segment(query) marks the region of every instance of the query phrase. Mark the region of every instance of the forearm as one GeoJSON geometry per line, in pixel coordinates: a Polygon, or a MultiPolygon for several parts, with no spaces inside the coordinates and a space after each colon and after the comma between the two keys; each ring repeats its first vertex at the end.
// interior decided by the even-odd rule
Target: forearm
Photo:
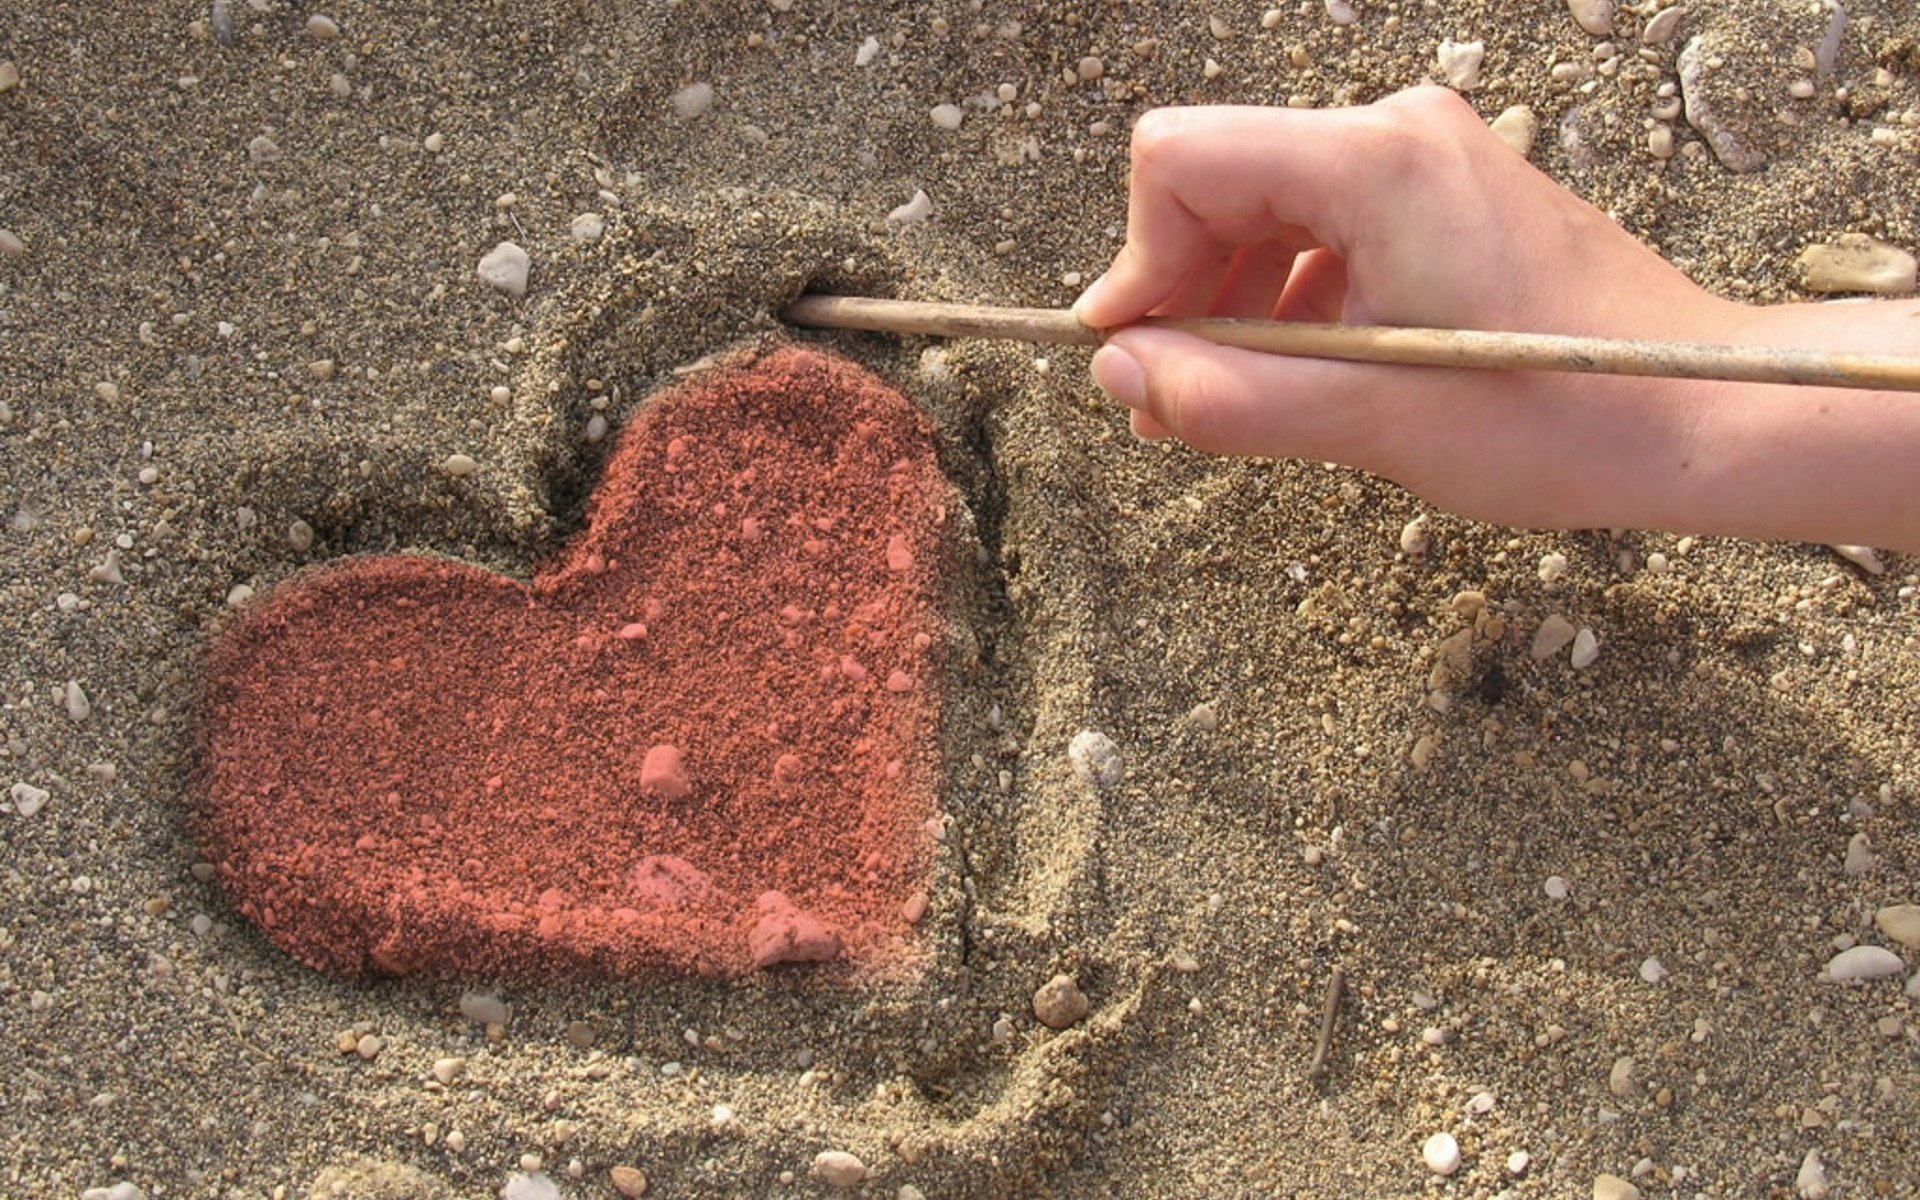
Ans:
{"type": "MultiPolygon", "coordinates": [[[[1667,523],[1675,529],[1773,539],[1868,545],[1920,554],[1920,393],[1740,384],[1684,385],[1693,435],[1675,477],[1667,523]]],[[[1737,344],[1920,356],[1920,301],[1729,307],[1715,339],[1737,344]]]]}

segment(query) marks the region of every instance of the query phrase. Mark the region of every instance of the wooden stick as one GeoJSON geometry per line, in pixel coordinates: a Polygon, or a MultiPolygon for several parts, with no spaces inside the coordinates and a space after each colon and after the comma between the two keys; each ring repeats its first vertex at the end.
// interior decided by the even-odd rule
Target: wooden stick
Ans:
{"type": "Polygon", "coordinates": [[[1312,1059],[1308,1069],[1308,1079],[1318,1080],[1327,1075],[1331,1069],[1330,1054],[1340,1005],[1344,992],[1345,973],[1343,966],[1335,965],[1331,971],[1323,1004],[1322,1018],[1312,1059]]]}
{"type": "MultiPolygon", "coordinates": [[[[1719,380],[1920,392],[1920,358],[1684,342],[1655,342],[1560,335],[1213,318],[1144,318],[1137,325],[1178,330],[1218,344],[1273,354],[1376,363],[1500,370],[1527,370],[1719,380]]],[[[1069,310],[962,305],[814,294],[800,297],[783,311],[782,318],[795,325],[947,337],[989,338],[1090,346],[1101,344],[1108,332],[1082,325],[1069,310]]]]}

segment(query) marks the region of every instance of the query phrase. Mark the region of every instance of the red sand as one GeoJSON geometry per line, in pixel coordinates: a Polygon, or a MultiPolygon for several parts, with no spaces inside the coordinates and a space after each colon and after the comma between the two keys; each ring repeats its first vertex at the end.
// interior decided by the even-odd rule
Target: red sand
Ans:
{"type": "Polygon", "coordinates": [[[947,496],[923,417],[901,396],[847,363],[792,348],[655,398],[628,427],[591,502],[587,527],[527,585],[458,563],[411,556],[353,559],[295,577],[252,606],[214,648],[205,709],[205,847],[240,910],[300,962],[335,973],[631,974],[662,970],[731,976],[782,961],[876,960],[900,945],[925,905],[939,700],[933,662],[947,496]]]}

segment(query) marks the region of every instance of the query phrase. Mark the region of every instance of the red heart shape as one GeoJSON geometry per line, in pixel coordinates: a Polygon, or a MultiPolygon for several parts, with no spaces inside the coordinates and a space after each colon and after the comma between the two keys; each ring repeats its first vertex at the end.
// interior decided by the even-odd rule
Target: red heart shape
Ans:
{"type": "Polygon", "coordinates": [[[589,505],[587,526],[527,584],[455,562],[408,556],[362,558],[300,574],[252,605],[213,647],[204,712],[202,775],[206,850],[240,911],[298,960],[328,972],[637,973],[660,968],[728,976],[777,962],[846,956],[874,962],[905,943],[909,921],[923,911],[936,768],[938,588],[949,494],[923,417],[904,398],[850,364],[790,348],[653,399],[626,430],[589,505]]]}

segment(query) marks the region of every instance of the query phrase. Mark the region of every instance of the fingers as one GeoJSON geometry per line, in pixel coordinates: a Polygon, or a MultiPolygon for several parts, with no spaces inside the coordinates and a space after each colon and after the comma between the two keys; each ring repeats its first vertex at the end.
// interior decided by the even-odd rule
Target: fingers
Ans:
{"type": "Polygon", "coordinates": [[[1137,328],[1117,332],[1092,358],[1093,379],[1111,397],[1134,411],[1133,429],[1142,436],[1176,436],[1198,449],[1212,453],[1309,458],[1381,469],[1390,457],[1383,442],[1381,413],[1398,390],[1395,368],[1286,357],[1233,349],[1165,329],[1137,328]]]}
{"type": "Polygon", "coordinates": [[[1347,314],[1348,282],[1346,263],[1329,249],[1318,248],[1298,256],[1286,281],[1284,291],[1270,310],[1272,318],[1281,320],[1332,323],[1349,319],[1361,324],[1373,319],[1366,314],[1347,314]]]}
{"type": "Polygon", "coordinates": [[[1350,110],[1301,110],[1218,107],[1156,110],[1142,116],[1133,133],[1127,240],[1109,270],[1084,294],[1075,309],[1085,323],[1111,328],[1158,309],[1179,295],[1182,306],[1191,307],[1193,288],[1184,287],[1194,266],[1226,250],[1270,244],[1295,253],[1339,236],[1337,196],[1352,195],[1353,141],[1362,124],[1350,110]]]}

